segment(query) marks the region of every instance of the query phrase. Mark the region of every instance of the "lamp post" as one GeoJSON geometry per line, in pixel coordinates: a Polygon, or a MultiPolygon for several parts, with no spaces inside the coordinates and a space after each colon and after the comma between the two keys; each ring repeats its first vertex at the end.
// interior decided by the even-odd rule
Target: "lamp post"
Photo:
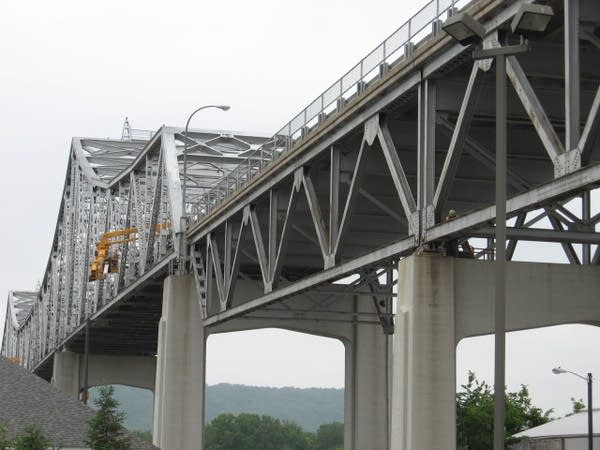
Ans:
{"type": "MultiPolygon", "coordinates": [[[[503,45],[501,41],[499,48],[477,49],[473,52],[473,60],[495,58],[496,68],[496,169],[495,180],[496,223],[495,232],[496,247],[495,270],[495,320],[494,329],[495,345],[494,406],[494,427],[493,450],[501,450],[505,449],[505,352],[506,312],[506,184],[507,110],[506,87],[506,57],[528,51],[528,44],[521,39],[520,45],[503,45]]],[[[465,46],[482,42],[488,32],[483,25],[466,12],[461,12],[450,17],[441,27],[455,40],[465,46]]],[[[511,23],[511,32],[544,31],[553,14],[552,7],[540,5],[522,5],[511,23]]]]}
{"type": "Polygon", "coordinates": [[[185,135],[183,157],[183,168],[182,203],[182,218],[187,218],[186,209],[186,192],[187,170],[187,159],[188,137],[188,131],[190,122],[194,115],[200,111],[205,109],[212,108],[216,108],[224,111],[228,111],[231,107],[227,105],[205,105],[198,108],[191,113],[187,120],[185,128],[185,135]]]}
{"type": "Polygon", "coordinates": [[[588,450],[593,450],[593,417],[592,394],[592,373],[588,373],[586,377],[571,371],[564,369],[560,367],[553,368],[552,371],[554,374],[558,374],[569,373],[587,382],[588,406],[588,450]]]}

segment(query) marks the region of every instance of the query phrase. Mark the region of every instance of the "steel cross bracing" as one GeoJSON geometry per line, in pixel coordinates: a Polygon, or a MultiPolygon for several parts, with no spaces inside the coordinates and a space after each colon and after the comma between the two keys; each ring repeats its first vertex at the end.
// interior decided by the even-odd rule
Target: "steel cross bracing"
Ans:
{"type": "MultiPolygon", "coordinates": [[[[445,251],[444,242],[471,240],[474,258],[494,258],[494,188],[495,176],[494,125],[494,79],[491,60],[473,61],[470,49],[454,43],[434,22],[422,41],[411,41],[410,54],[380,68],[376,77],[363,84],[344,101],[291,139],[272,139],[281,145],[265,152],[265,165],[247,163],[218,185],[218,189],[203,197],[195,223],[186,231],[192,249],[206,325],[215,325],[234,317],[259,315],[280,302],[291,303],[296,295],[318,292],[351,275],[364,279],[366,271],[376,271],[414,251],[445,251]],[[235,290],[238,280],[255,280],[262,292],[250,294],[246,288],[235,290]],[[231,186],[237,174],[246,174],[240,186],[231,186]],[[445,220],[449,210],[457,210],[457,218],[445,220]]],[[[550,2],[556,14],[544,35],[529,36],[531,52],[507,58],[506,73],[511,89],[508,95],[508,257],[513,258],[518,240],[560,244],[569,263],[600,263],[597,228],[600,212],[589,195],[600,183],[598,132],[600,124],[600,46],[600,3],[582,0],[578,21],[563,19],[571,0],[550,2]],[[557,56],[576,39],[580,57],[557,64],[557,56]]],[[[504,29],[525,0],[508,2],[479,0],[470,3],[468,11],[485,25],[488,34],[483,47],[499,46],[498,32],[504,29]]],[[[298,314],[289,307],[277,312],[293,319],[298,314]]]]}
{"type": "MultiPolygon", "coordinates": [[[[398,57],[391,58],[389,38],[383,46],[386,57],[370,70],[372,78],[342,78],[338,100],[314,117],[308,111],[272,138],[196,131],[185,137],[181,130],[163,127],[149,142],[74,140],[63,200],[48,268],[34,307],[21,323],[7,327],[5,338],[24,359],[26,367],[42,369],[54,349],[61,347],[82,351],[82,326],[91,318],[92,352],[155,353],[162,283],[177,248],[194,275],[206,326],[225,326],[228,319],[241,316],[263,323],[266,318],[305,320],[367,322],[383,326],[385,333],[393,331],[394,263],[414,251],[446,252],[469,238],[475,250],[458,255],[494,259],[494,78],[491,61],[473,61],[471,48],[461,47],[440,30],[439,22],[452,12],[452,2],[429,2],[418,17],[431,19],[409,32],[398,57]],[[87,268],[97,240],[105,231],[137,226],[140,239],[120,245],[119,273],[108,274],[103,282],[87,283],[87,268]],[[189,145],[185,211],[181,211],[181,148],[186,138],[189,145]],[[356,295],[373,303],[372,313],[360,308],[351,312],[342,305],[356,295]],[[116,160],[91,150],[124,152],[116,160]],[[180,217],[191,219],[191,226],[184,231],[180,217]],[[451,220],[444,220],[452,208],[458,214],[451,220]]],[[[600,183],[598,132],[600,125],[600,4],[593,0],[580,0],[579,16],[573,19],[572,0],[551,1],[555,14],[544,35],[530,36],[531,52],[507,59],[508,97],[508,258],[513,257],[520,241],[534,241],[560,245],[569,263],[600,263],[600,244],[596,230],[600,217],[594,190],[600,183]]],[[[530,0],[474,0],[466,7],[486,28],[485,48],[499,45],[498,30],[504,30],[521,5],[530,0]]]]}
{"type": "MultiPolygon", "coordinates": [[[[183,139],[190,140],[188,159],[191,163],[186,182],[192,198],[211,188],[220,177],[244,160],[246,152],[256,149],[266,138],[227,132],[194,130],[184,137],[181,129],[163,127],[149,139],[137,139],[142,133],[135,129],[121,140],[73,138],[68,168],[52,247],[45,274],[38,292],[9,292],[8,311],[1,354],[17,358],[25,366],[31,369],[58,348],[90,319],[95,317],[118,296],[138,285],[140,280],[155,275],[156,270],[173,258],[176,235],[181,234],[181,185],[183,139]],[[138,230],[130,241],[111,246],[110,251],[119,257],[119,270],[114,273],[107,273],[103,280],[89,281],[90,263],[95,258],[96,246],[106,232],[123,230],[129,228],[138,230]]],[[[107,326],[116,337],[120,334],[118,321],[107,326]]],[[[136,319],[144,319],[148,313],[139,308],[136,319]]],[[[149,296],[161,296],[155,292],[149,296]]]]}

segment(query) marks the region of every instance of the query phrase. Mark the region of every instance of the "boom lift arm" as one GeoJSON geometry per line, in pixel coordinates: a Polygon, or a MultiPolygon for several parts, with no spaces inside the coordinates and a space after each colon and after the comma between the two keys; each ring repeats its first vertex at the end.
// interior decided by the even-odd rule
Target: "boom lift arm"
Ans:
{"type": "Polygon", "coordinates": [[[130,227],[122,230],[111,231],[104,233],[101,240],[96,245],[96,253],[94,261],[90,265],[90,270],[89,281],[97,281],[105,278],[104,268],[108,261],[108,273],[118,273],[118,255],[109,255],[110,246],[120,244],[127,243],[138,239],[138,231],[137,227],[130,227]]]}

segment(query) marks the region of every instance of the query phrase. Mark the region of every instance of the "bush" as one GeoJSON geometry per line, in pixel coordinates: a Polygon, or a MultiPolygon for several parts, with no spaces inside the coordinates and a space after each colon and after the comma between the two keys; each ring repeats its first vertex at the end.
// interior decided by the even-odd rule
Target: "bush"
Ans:
{"type": "Polygon", "coordinates": [[[35,424],[33,424],[25,428],[24,432],[16,438],[13,444],[14,450],[47,450],[51,446],[51,442],[43,433],[40,427],[35,424]]]}
{"type": "Polygon", "coordinates": [[[8,428],[6,424],[0,424],[0,450],[8,450],[13,446],[12,442],[8,437],[8,428]]]}

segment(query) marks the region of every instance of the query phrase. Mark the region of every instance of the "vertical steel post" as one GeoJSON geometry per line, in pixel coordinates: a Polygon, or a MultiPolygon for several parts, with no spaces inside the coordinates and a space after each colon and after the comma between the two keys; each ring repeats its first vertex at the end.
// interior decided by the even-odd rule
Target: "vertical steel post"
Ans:
{"type": "Polygon", "coordinates": [[[587,376],[588,398],[588,450],[593,450],[593,415],[592,392],[592,374],[588,372],[587,376]]]}
{"type": "MultiPolygon", "coordinates": [[[[582,194],[582,221],[585,226],[590,226],[591,210],[591,198],[590,191],[587,191],[582,194]]],[[[582,244],[582,264],[591,264],[591,246],[588,242],[588,244],[582,244]]]]}
{"type": "Polygon", "coordinates": [[[504,55],[498,55],[496,59],[496,231],[496,259],[495,263],[496,273],[495,298],[495,366],[494,389],[494,450],[503,450],[505,437],[505,313],[506,291],[506,139],[506,60],[504,55]]]}
{"type": "Polygon", "coordinates": [[[329,215],[329,254],[335,257],[335,244],[338,237],[339,229],[339,209],[340,197],[339,193],[340,177],[340,167],[341,163],[340,150],[338,147],[331,146],[330,151],[330,192],[329,215]]]}
{"type": "Polygon", "coordinates": [[[88,401],[89,391],[88,381],[89,369],[89,345],[90,323],[89,318],[86,322],[85,334],[84,363],[84,383],[82,397],[83,403],[87,405],[88,401]]]}
{"type": "Polygon", "coordinates": [[[565,78],[565,146],[567,151],[575,149],[578,144],[580,133],[580,66],[579,43],[579,24],[580,0],[564,0],[564,18],[565,78]]]}
{"type": "Polygon", "coordinates": [[[418,173],[417,196],[417,204],[420,214],[420,221],[421,226],[420,237],[429,225],[427,222],[427,210],[429,206],[433,204],[433,198],[435,191],[435,138],[436,116],[436,87],[435,82],[429,79],[425,79],[419,84],[418,91],[418,105],[419,109],[418,120],[418,173]]]}

